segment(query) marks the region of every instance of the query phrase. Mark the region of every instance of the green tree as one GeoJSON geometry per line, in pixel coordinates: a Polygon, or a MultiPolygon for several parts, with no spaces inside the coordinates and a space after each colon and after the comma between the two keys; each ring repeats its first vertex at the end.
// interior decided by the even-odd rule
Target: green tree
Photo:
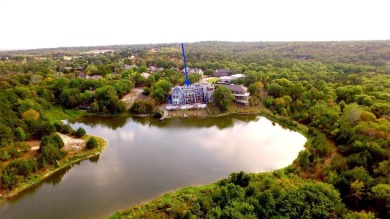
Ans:
{"type": "Polygon", "coordinates": [[[81,127],[80,127],[76,130],[75,134],[77,137],[81,137],[85,135],[86,133],[85,129],[84,129],[81,127]]]}
{"type": "Polygon", "coordinates": [[[85,71],[87,75],[93,75],[97,73],[98,72],[98,68],[93,64],[89,65],[88,65],[85,71]]]}
{"type": "Polygon", "coordinates": [[[11,143],[13,138],[13,133],[11,128],[1,123],[0,124],[0,147],[5,146],[11,143]]]}
{"type": "Polygon", "coordinates": [[[381,211],[380,212],[383,217],[384,218],[388,218],[390,215],[390,184],[379,184],[371,188],[371,197],[374,201],[381,211]]]}
{"type": "Polygon", "coordinates": [[[66,152],[61,150],[57,148],[57,146],[52,144],[48,144],[42,149],[40,154],[37,159],[38,163],[41,167],[47,165],[57,165],[57,161],[61,160],[66,154],[66,152]]]}
{"type": "Polygon", "coordinates": [[[98,143],[95,137],[91,137],[87,142],[86,145],[87,149],[92,149],[98,147],[98,143]]]}
{"type": "Polygon", "coordinates": [[[172,87],[172,84],[168,81],[164,79],[161,79],[155,83],[152,87],[151,95],[154,100],[160,103],[162,103],[166,102],[166,100],[172,87]]]}
{"type": "Polygon", "coordinates": [[[251,95],[259,97],[261,96],[261,93],[264,87],[264,84],[261,82],[256,82],[252,84],[251,84],[248,89],[251,94],[251,95]]]}
{"type": "Polygon", "coordinates": [[[14,134],[16,138],[17,141],[24,141],[26,139],[26,135],[23,129],[19,127],[17,127],[14,132],[14,134]]]}
{"type": "Polygon", "coordinates": [[[155,107],[153,106],[155,105],[154,101],[150,100],[145,100],[139,99],[141,100],[136,100],[133,104],[130,109],[130,113],[131,112],[135,114],[149,114],[153,113],[155,107]]]}
{"type": "Polygon", "coordinates": [[[40,113],[33,109],[28,109],[30,110],[25,111],[22,115],[23,120],[27,120],[25,121],[32,120],[38,120],[40,117],[40,113]]]}
{"type": "Polygon", "coordinates": [[[80,91],[76,88],[71,88],[67,89],[64,89],[59,97],[60,103],[63,106],[69,108],[73,108],[79,105],[81,101],[80,100],[80,91]]]}
{"type": "Polygon", "coordinates": [[[58,134],[55,133],[48,136],[43,136],[40,143],[40,150],[43,151],[43,150],[46,146],[51,145],[59,149],[63,147],[64,145],[64,143],[62,139],[58,134]]]}
{"type": "Polygon", "coordinates": [[[219,107],[221,111],[225,111],[228,110],[229,105],[231,104],[234,99],[234,97],[230,90],[227,88],[223,86],[219,86],[215,89],[214,98],[216,103],[218,107],[219,107]]]}
{"type": "Polygon", "coordinates": [[[108,85],[105,86],[97,89],[96,92],[96,96],[98,103],[100,111],[104,112],[105,113],[109,112],[113,113],[117,112],[117,108],[116,107],[118,102],[120,101],[116,91],[112,86],[108,85]]]}

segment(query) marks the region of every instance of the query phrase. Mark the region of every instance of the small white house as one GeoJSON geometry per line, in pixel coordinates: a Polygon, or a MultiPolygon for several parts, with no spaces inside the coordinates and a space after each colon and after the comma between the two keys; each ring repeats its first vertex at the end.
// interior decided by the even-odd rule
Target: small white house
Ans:
{"type": "Polygon", "coordinates": [[[151,75],[149,73],[143,72],[144,73],[139,74],[146,79],[151,75]]]}

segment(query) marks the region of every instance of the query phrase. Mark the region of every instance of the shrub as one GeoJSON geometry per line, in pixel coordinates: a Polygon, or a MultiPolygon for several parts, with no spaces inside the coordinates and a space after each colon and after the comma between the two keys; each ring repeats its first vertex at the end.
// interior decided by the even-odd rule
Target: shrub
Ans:
{"type": "Polygon", "coordinates": [[[31,148],[31,146],[25,143],[19,142],[15,143],[14,142],[14,146],[23,152],[26,152],[30,150],[31,148]]]}
{"type": "Polygon", "coordinates": [[[74,131],[69,124],[65,124],[61,121],[56,121],[54,124],[54,126],[58,132],[66,134],[72,134],[74,131]]]}
{"type": "Polygon", "coordinates": [[[130,113],[131,112],[135,114],[149,114],[153,113],[154,109],[154,105],[155,105],[154,101],[150,100],[136,100],[133,104],[130,109],[130,113]]]}
{"type": "Polygon", "coordinates": [[[75,133],[76,137],[83,137],[86,133],[86,131],[81,127],[79,127],[76,131],[75,133]]]}
{"type": "Polygon", "coordinates": [[[86,145],[87,149],[92,149],[97,147],[98,146],[98,142],[97,142],[96,138],[92,137],[87,141],[86,145]]]}
{"type": "Polygon", "coordinates": [[[64,143],[61,137],[57,134],[50,134],[52,135],[42,137],[40,145],[40,150],[42,151],[44,147],[46,147],[48,145],[52,145],[58,148],[59,149],[63,147],[64,145],[64,143]]]}

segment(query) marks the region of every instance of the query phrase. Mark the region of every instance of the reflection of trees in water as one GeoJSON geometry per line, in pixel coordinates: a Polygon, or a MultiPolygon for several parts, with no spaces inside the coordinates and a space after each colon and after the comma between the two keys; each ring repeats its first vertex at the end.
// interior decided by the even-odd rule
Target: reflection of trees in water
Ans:
{"type": "Polygon", "coordinates": [[[89,159],[90,162],[94,163],[98,163],[99,157],[100,159],[100,154],[97,155],[90,158],[89,159]]]}
{"type": "Polygon", "coordinates": [[[45,183],[46,184],[51,184],[55,186],[56,185],[60,183],[64,175],[68,172],[71,167],[65,167],[47,178],[42,182],[38,183],[31,187],[23,191],[13,198],[8,200],[11,203],[16,203],[21,199],[26,196],[33,193],[39,188],[41,184],[45,183]]]}
{"type": "Polygon", "coordinates": [[[188,128],[195,127],[211,127],[215,126],[219,129],[222,129],[234,126],[235,120],[238,121],[247,123],[251,121],[257,121],[260,117],[253,115],[236,115],[232,116],[212,117],[203,118],[201,117],[183,119],[183,118],[166,119],[162,121],[152,118],[140,118],[136,117],[131,119],[136,123],[144,125],[160,127],[173,128],[184,127],[188,128]]]}
{"type": "Polygon", "coordinates": [[[93,127],[97,125],[101,125],[105,127],[107,127],[113,130],[115,130],[124,126],[127,122],[128,117],[117,117],[97,116],[85,116],[87,117],[83,117],[77,122],[80,122],[90,126],[93,127]]]}
{"type": "Polygon", "coordinates": [[[99,125],[115,130],[124,126],[125,126],[129,119],[134,122],[142,125],[151,127],[153,126],[161,128],[173,128],[184,127],[188,128],[195,127],[211,127],[215,126],[219,129],[222,129],[234,126],[235,120],[238,121],[247,123],[251,121],[256,121],[261,117],[254,115],[228,115],[230,116],[212,117],[199,117],[183,119],[183,118],[166,119],[162,121],[151,117],[119,117],[93,116],[83,117],[79,122],[83,123],[92,127],[99,125]]]}
{"type": "Polygon", "coordinates": [[[59,184],[62,180],[62,179],[64,176],[71,168],[69,165],[68,167],[66,167],[58,171],[51,176],[46,180],[45,179],[45,183],[46,183],[50,184],[55,185],[59,184]]]}

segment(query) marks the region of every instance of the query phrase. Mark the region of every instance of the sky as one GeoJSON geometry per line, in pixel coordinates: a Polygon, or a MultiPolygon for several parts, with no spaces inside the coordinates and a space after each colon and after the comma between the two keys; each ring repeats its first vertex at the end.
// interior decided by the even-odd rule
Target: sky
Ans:
{"type": "Polygon", "coordinates": [[[0,0],[0,50],[46,48],[61,47],[136,44],[188,42],[209,41],[213,40],[222,41],[328,41],[351,40],[383,40],[390,39],[390,0],[224,0],[83,0],[0,0]]]}

